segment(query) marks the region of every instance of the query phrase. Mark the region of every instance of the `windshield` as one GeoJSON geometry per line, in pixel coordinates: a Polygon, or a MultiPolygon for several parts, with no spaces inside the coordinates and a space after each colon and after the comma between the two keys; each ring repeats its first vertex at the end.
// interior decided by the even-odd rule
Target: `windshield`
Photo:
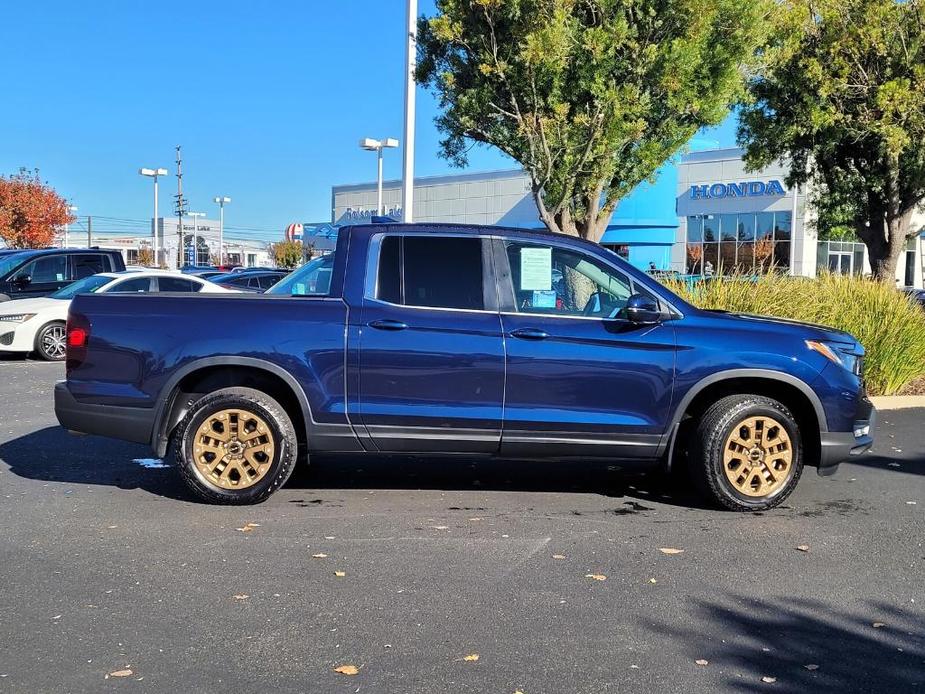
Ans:
{"type": "Polygon", "coordinates": [[[98,291],[100,288],[113,281],[113,278],[99,275],[93,275],[72,283],[50,295],[50,298],[59,299],[71,299],[76,295],[82,293],[92,293],[98,291]]]}
{"type": "Polygon", "coordinates": [[[0,277],[4,276],[11,270],[28,257],[28,253],[14,253],[10,254],[5,254],[0,257],[0,277]]]}
{"type": "Polygon", "coordinates": [[[331,275],[334,262],[334,254],[332,253],[312,260],[271,287],[266,293],[270,294],[298,296],[325,296],[329,294],[331,281],[331,275]]]}

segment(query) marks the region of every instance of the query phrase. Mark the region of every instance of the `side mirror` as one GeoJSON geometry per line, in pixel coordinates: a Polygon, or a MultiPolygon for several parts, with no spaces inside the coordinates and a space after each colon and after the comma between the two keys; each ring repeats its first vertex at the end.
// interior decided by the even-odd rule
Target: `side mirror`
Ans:
{"type": "Polygon", "coordinates": [[[629,297],[625,309],[628,320],[634,323],[642,325],[653,324],[658,323],[662,318],[662,313],[659,308],[657,301],[649,296],[637,293],[629,297]]]}
{"type": "Polygon", "coordinates": [[[32,281],[32,277],[29,275],[22,275],[17,277],[14,281],[17,286],[22,287],[28,286],[32,281]]]}

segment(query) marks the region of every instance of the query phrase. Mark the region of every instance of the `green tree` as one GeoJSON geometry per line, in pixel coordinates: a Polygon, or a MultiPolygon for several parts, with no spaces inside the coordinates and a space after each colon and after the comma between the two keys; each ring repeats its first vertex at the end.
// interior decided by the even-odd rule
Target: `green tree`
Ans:
{"type": "Polygon", "coordinates": [[[303,245],[299,242],[286,240],[272,244],[270,248],[273,257],[277,267],[288,269],[297,267],[302,264],[303,256],[303,245]]]}
{"type": "Polygon", "coordinates": [[[762,0],[437,0],[437,16],[419,20],[417,81],[435,91],[443,111],[435,121],[443,135],[442,155],[462,167],[471,141],[494,146],[521,164],[529,175],[541,220],[552,230],[599,241],[618,201],[641,182],[648,179],[703,126],[720,123],[743,90],[743,70],[764,38],[768,5],[762,0]]]}
{"type": "Polygon", "coordinates": [[[825,226],[848,225],[867,246],[874,276],[884,281],[894,280],[897,260],[913,230],[909,227],[912,215],[925,198],[925,5],[922,0],[784,0],[761,66],[749,81],[749,100],[740,117],[739,142],[747,148],[746,161],[751,168],[759,168],[775,161],[790,161],[789,184],[809,183],[825,226]]]}

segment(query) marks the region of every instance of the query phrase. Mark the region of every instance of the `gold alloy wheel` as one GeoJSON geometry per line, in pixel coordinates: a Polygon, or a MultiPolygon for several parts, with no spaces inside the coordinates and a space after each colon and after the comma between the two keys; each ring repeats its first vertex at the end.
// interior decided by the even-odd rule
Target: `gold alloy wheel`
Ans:
{"type": "Polygon", "coordinates": [[[238,409],[225,409],[209,415],[196,432],[193,447],[194,462],[201,476],[210,483],[223,489],[243,489],[253,486],[265,476],[273,461],[275,442],[269,426],[262,418],[250,412],[238,409]]]}
{"type": "Polygon", "coordinates": [[[792,441],[785,428],[773,418],[763,416],[745,418],[735,427],[727,438],[724,448],[723,469],[728,480],[737,491],[748,497],[766,497],[780,490],[789,479],[793,463],[792,441]]]}

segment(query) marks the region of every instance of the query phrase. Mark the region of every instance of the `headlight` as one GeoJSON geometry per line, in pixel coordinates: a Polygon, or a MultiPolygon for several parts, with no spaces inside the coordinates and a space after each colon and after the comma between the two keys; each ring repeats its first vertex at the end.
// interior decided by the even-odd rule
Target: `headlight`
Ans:
{"type": "Polygon", "coordinates": [[[16,314],[0,315],[0,321],[7,322],[24,322],[30,319],[37,314],[24,313],[26,314],[16,314]]]}
{"type": "Polygon", "coordinates": [[[817,341],[807,340],[806,344],[808,348],[821,354],[831,361],[860,376],[863,355],[856,353],[850,345],[845,345],[841,343],[828,343],[817,341]]]}

